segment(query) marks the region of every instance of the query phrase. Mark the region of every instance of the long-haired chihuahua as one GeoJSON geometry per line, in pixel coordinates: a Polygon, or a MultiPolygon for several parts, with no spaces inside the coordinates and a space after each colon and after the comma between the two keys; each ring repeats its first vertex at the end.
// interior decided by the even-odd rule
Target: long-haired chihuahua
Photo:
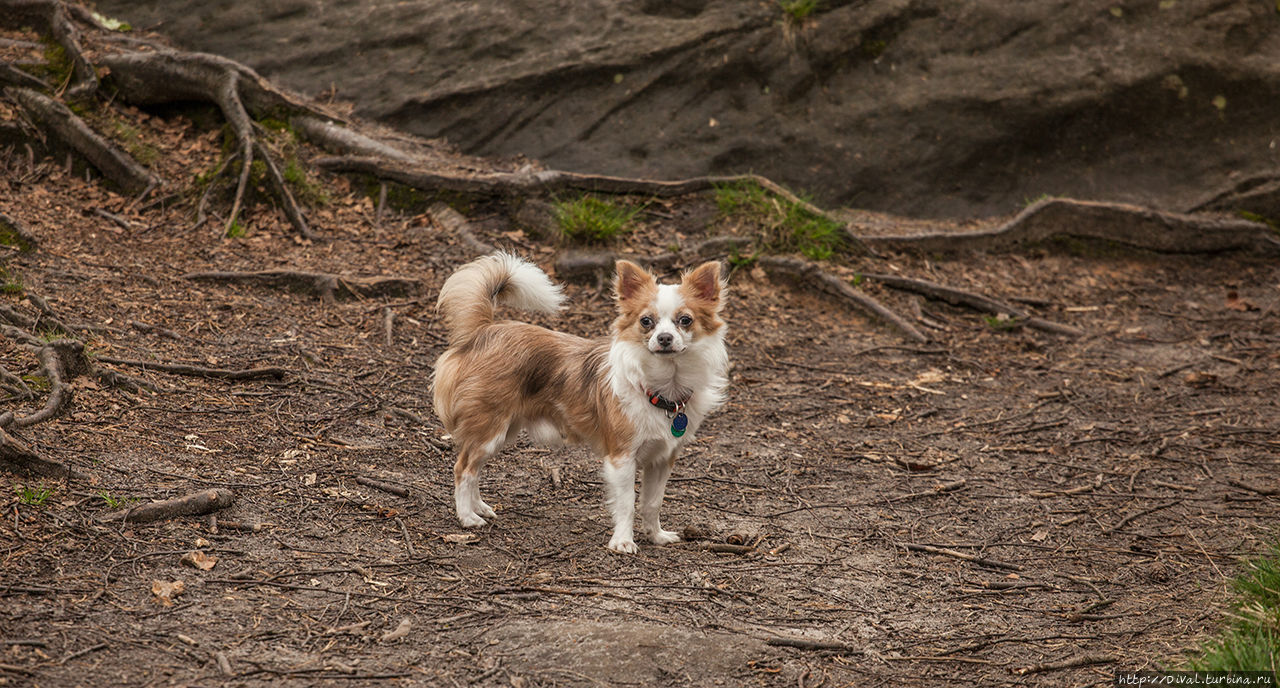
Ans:
{"type": "Polygon", "coordinates": [[[636,468],[642,471],[639,509],[643,530],[655,545],[677,542],[680,536],[659,526],[659,510],[678,449],[693,436],[708,414],[721,405],[727,383],[728,356],[724,341],[726,326],[720,318],[726,289],[719,262],[707,262],[684,274],[679,284],[661,286],[652,274],[633,262],[617,260],[614,286],[618,313],[609,337],[591,340],[521,322],[494,319],[496,303],[534,311],[554,312],[562,308],[562,290],[537,266],[507,253],[494,253],[461,267],[443,283],[437,303],[449,332],[448,347],[436,362],[433,380],[435,410],[459,451],[454,470],[456,514],[464,527],[480,527],[497,514],[479,497],[478,480],[485,463],[524,430],[536,441],[549,444],[568,442],[590,445],[602,459],[607,503],[612,514],[613,530],[608,549],[623,553],[638,552],[633,536],[636,468]]]}

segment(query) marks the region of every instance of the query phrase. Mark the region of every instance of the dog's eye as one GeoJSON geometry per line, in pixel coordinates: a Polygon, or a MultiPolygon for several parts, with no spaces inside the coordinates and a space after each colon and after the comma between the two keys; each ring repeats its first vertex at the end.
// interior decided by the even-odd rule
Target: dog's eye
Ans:
{"type": "Polygon", "coordinates": [[[648,316],[643,316],[639,321],[640,325],[646,330],[650,329],[654,326],[654,322],[652,318],[648,316]]]}
{"type": "Polygon", "coordinates": [[[690,327],[693,323],[693,318],[688,315],[684,315],[679,318],[679,325],[684,328],[690,327]]]}

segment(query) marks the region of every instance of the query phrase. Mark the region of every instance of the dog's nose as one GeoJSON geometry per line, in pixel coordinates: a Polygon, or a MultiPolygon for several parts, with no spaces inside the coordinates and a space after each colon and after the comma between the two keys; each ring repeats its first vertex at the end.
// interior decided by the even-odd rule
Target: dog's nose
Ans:
{"type": "Polygon", "coordinates": [[[657,341],[660,347],[664,348],[670,348],[673,342],[673,335],[669,333],[661,333],[657,335],[657,341]]]}

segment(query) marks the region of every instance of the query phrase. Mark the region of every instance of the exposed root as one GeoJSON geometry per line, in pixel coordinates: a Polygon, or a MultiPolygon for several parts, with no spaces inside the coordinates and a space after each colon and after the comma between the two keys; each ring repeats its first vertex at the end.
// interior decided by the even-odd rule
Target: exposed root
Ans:
{"type": "Polygon", "coordinates": [[[77,472],[60,462],[43,458],[27,445],[5,432],[4,428],[0,426],[0,468],[28,476],[35,477],[70,478],[80,477],[77,472]]]}
{"type": "Polygon", "coordinates": [[[863,278],[882,283],[890,287],[914,292],[946,301],[955,305],[965,305],[980,311],[1012,318],[1010,324],[1021,324],[1045,331],[1074,337],[1083,336],[1084,332],[1075,327],[1039,318],[1020,308],[993,298],[959,289],[923,280],[891,275],[864,273],[863,278]]]}
{"type": "Polygon", "coordinates": [[[230,380],[248,380],[268,378],[280,379],[289,373],[286,369],[276,367],[268,367],[245,369],[224,369],[212,368],[183,364],[169,364],[127,359],[99,356],[96,360],[108,364],[129,366],[179,375],[230,380]]]}
{"type": "Polygon", "coordinates": [[[765,256],[758,259],[758,264],[767,271],[788,276],[807,286],[814,286],[819,290],[857,307],[891,324],[911,339],[920,342],[928,342],[929,338],[906,320],[871,297],[839,278],[824,271],[815,263],[801,259],[777,256],[765,256]]]}
{"type": "Polygon", "coordinates": [[[124,192],[133,195],[141,194],[159,183],[153,174],[127,154],[89,128],[77,115],[60,102],[31,89],[23,88],[10,88],[5,91],[15,102],[19,104],[35,124],[51,139],[58,143],[55,147],[70,150],[85,160],[124,192]]]}
{"type": "Polygon", "coordinates": [[[1280,231],[1280,175],[1269,174],[1250,177],[1239,181],[1216,193],[1207,199],[1191,207],[1188,211],[1192,213],[1208,211],[1237,212],[1269,224],[1275,230],[1280,231]]]}
{"type": "Polygon", "coordinates": [[[32,27],[41,33],[48,34],[62,48],[71,67],[70,84],[59,84],[59,91],[65,86],[67,96],[76,97],[91,94],[98,88],[98,80],[96,71],[86,58],[80,44],[80,33],[71,19],[71,12],[83,19],[81,8],[56,0],[3,0],[0,4],[1,23],[8,28],[32,27]]]}
{"type": "Polygon", "coordinates": [[[444,203],[437,203],[428,210],[428,214],[436,225],[455,235],[470,249],[477,254],[487,254],[496,251],[495,247],[479,239],[471,228],[465,217],[444,203]]]}
{"type": "Polygon", "coordinates": [[[257,141],[250,113],[260,116],[306,113],[319,117],[325,115],[319,109],[271,86],[253,70],[237,62],[213,55],[162,50],[146,52],[110,54],[101,58],[100,63],[111,70],[111,82],[127,102],[143,105],[195,100],[213,103],[219,108],[235,136],[241,166],[230,211],[224,223],[224,230],[230,230],[238,220],[250,179],[255,151],[261,154],[274,190],[281,201],[287,218],[296,231],[305,237],[314,238],[298,204],[269,152],[257,141]]]}
{"type": "Polygon", "coordinates": [[[425,191],[447,191],[489,197],[520,197],[532,195],[545,195],[568,190],[616,194],[631,194],[656,197],[677,197],[710,190],[723,185],[752,183],[816,216],[829,219],[844,228],[845,238],[851,249],[866,249],[861,239],[850,231],[848,225],[768,179],[757,175],[709,176],[673,181],[626,178],[551,170],[543,170],[477,175],[465,175],[441,173],[423,165],[391,161],[374,156],[349,156],[319,157],[312,162],[323,169],[335,172],[365,174],[425,191]]]}
{"type": "Polygon", "coordinates": [[[1205,215],[1194,215],[1164,212],[1131,205],[1052,198],[1031,205],[1003,226],[989,231],[952,234],[929,234],[906,236],[862,237],[865,244],[874,249],[931,251],[999,250],[1053,239],[1074,237],[1110,241],[1159,252],[1193,253],[1241,250],[1270,254],[1280,254],[1280,238],[1263,223],[1205,215]]]}
{"type": "Polygon", "coordinates": [[[218,271],[189,273],[182,277],[189,280],[234,283],[255,283],[277,288],[283,288],[319,296],[322,300],[329,301],[341,298],[365,298],[396,297],[417,293],[421,287],[421,281],[415,278],[397,277],[355,277],[304,271],[270,270],[257,272],[224,272],[218,271]]]}

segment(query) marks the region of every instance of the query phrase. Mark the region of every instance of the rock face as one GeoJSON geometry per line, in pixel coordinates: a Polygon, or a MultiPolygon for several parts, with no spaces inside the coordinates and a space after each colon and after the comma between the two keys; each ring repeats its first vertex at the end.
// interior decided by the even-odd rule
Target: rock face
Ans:
{"type": "Polygon", "coordinates": [[[815,195],[820,202],[923,216],[953,217],[1010,212],[1045,194],[1186,208],[1237,178],[1280,169],[1280,16],[1274,3],[1255,0],[966,0],[830,0],[799,22],[770,0],[404,0],[377,4],[352,0],[99,0],[99,11],[169,35],[181,47],[232,56],[297,91],[355,102],[358,113],[425,136],[444,136],[470,153],[531,156],[559,169],[663,178],[752,171],[815,195]]]}

